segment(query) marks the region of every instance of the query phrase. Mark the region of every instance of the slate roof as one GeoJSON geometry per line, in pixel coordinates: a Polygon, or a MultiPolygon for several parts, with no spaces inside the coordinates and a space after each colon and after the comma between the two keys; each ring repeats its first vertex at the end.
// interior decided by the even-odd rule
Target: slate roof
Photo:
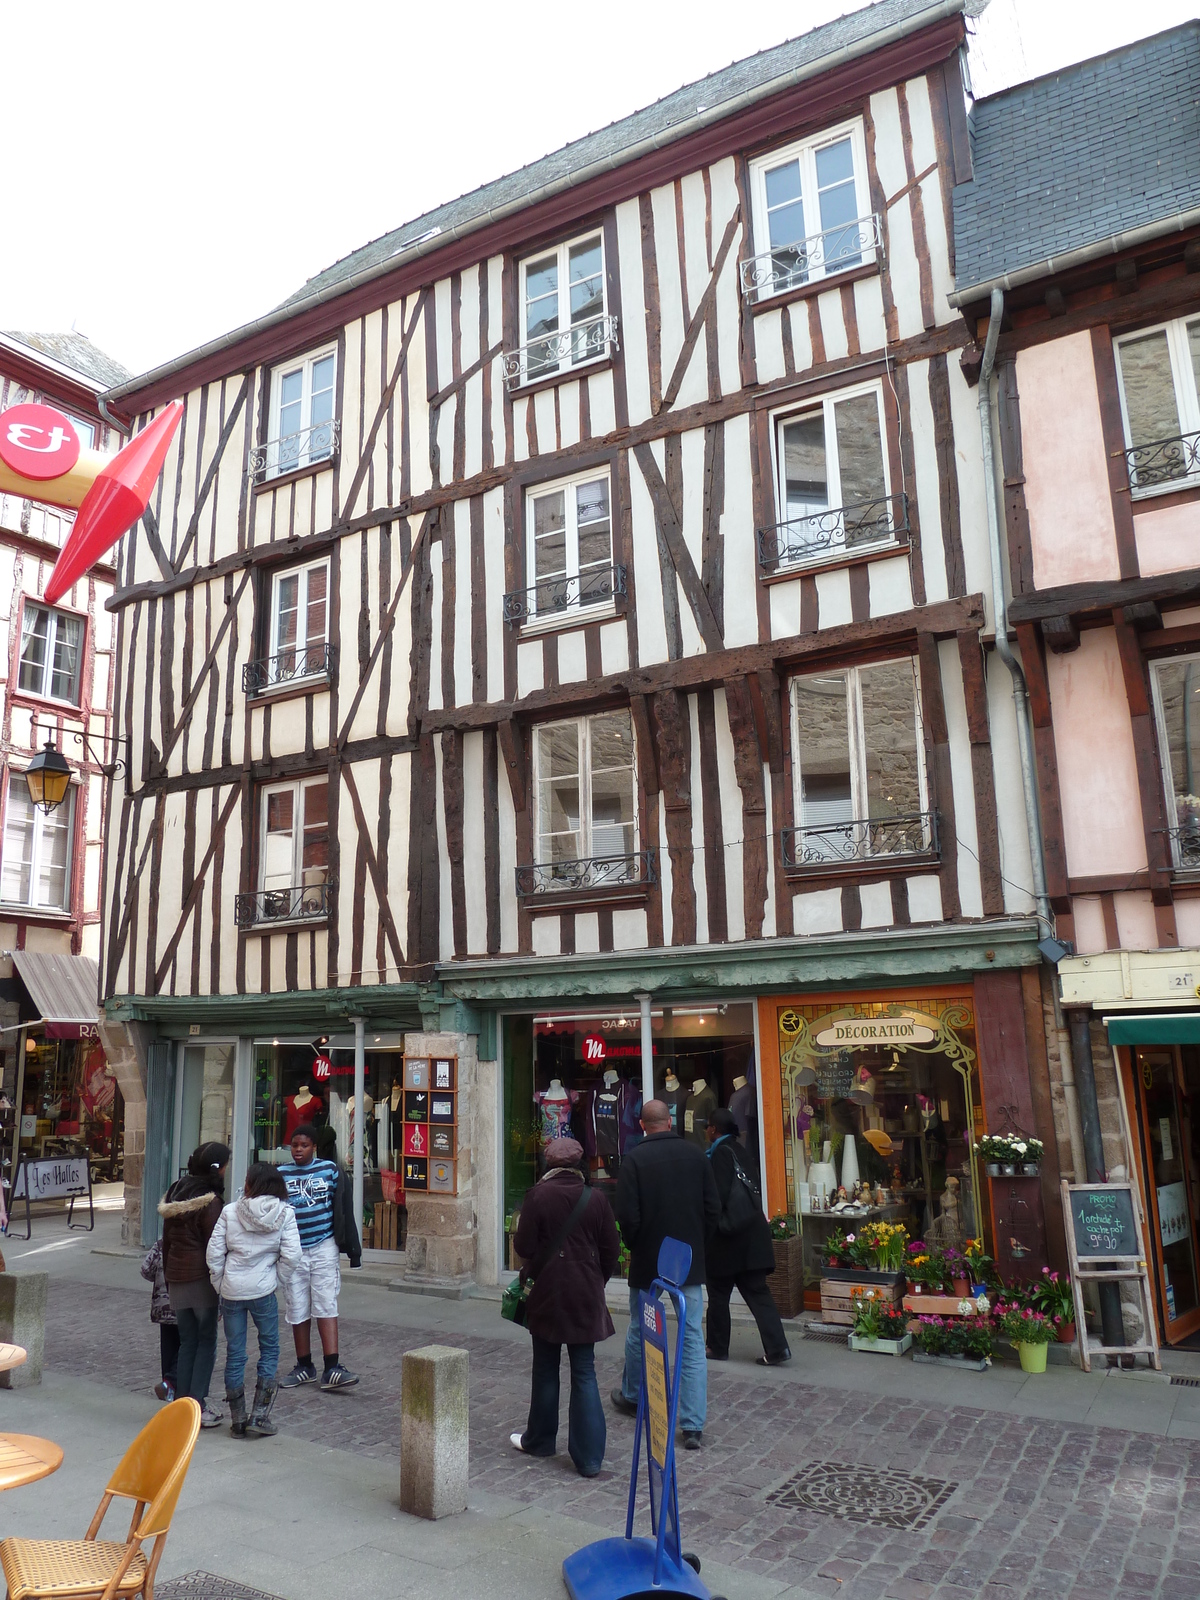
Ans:
{"type": "Polygon", "coordinates": [[[1191,22],[976,102],[971,117],[974,180],[954,190],[956,294],[1131,230],[1151,225],[1200,206],[1200,22],[1191,22]]]}
{"type": "MultiPolygon", "coordinates": [[[[843,16],[798,37],[734,63],[676,91],[653,104],[569,144],[535,162],[423,214],[349,254],[309,280],[282,304],[286,308],[398,255],[436,227],[444,234],[523,198],[531,205],[547,185],[559,186],[573,174],[600,163],[618,167],[633,147],[651,139],[666,145],[681,124],[691,121],[701,107],[714,121],[723,104],[765,88],[775,80],[898,25],[912,22],[926,12],[945,14],[948,7],[939,0],[884,0],[843,16]]],[[[983,9],[988,0],[964,0],[955,8],[972,15],[983,9]]]]}
{"type": "Polygon", "coordinates": [[[23,332],[3,330],[6,337],[22,344],[79,373],[95,384],[108,388],[128,380],[133,375],[119,363],[98,348],[84,335],[76,332],[56,333],[23,332]]]}

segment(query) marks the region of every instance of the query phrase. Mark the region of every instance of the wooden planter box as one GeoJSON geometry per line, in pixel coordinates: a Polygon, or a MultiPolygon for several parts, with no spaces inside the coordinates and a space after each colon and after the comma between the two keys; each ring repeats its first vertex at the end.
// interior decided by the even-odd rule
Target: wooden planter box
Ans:
{"type": "Polygon", "coordinates": [[[973,1358],[963,1354],[930,1354],[917,1350],[913,1350],[913,1361],[922,1364],[944,1364],[975,1371],[986,1371],[990,1363],[982,1358],[973,1358]]]}
{"type": "Polygon", "coordinates": [[[869,1339],[850,1334],[848,1341],[849,1348],[853,1351],[899,1356],[905,1353],[912,1345],[912,1334],[906,1333],[899,1339],[869,1339]]]}
{"type": "Polygon", "coordinates": [[[781,1316],[792,1317],[798,1314],[804,1307],[803,1256],[803,1241],[797,1236],[789,1239],[772,1241],[775,1258],[775,1271],[768,1276],[767,1284],[781,1316]]]}
{"type": "Polygon", "coordinates": [[[958,1310],[960,1302],[958,1297],[951,1295],[923,1293],[918,1295],[909,1294],[903,1295],[903,1310],[919,1315],[947,1317],[959,1317],[965,1315],[958,1310]]]}
{"type": "Polygon", "coordinates": [[[821,1277],[821,1309],[823,1322],[853,1326],[855,1317],[852,1291],[858,1288],[872,1288],[883,1302],[900,1309],[905,1279],[903,1273],[887,1273],[838,1268],[827,1268],[821,1277]]]}

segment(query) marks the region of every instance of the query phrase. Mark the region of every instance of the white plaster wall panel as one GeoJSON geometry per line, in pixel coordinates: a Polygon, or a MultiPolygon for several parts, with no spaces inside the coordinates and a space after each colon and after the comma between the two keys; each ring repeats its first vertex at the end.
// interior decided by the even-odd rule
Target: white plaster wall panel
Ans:
{"type": "Polygon", "coordinates": [[[793,920],[795,932],[802,935],[815,935],[842,932],[841,888],[835,887],[793,895],[793,920]]]}
{"type": "MultiPolygon", "coordinates": [[[[367,436],[377,414],[385,378],[381,376],[384,340],[382,308],[367,314],[362,320],[359,363],[349,377],[355,392],[356,432],[347,438],[347,453],[354,465],[341,487],[347,492],[359,462],[367,448],[367,436]]],[[[386,504],[386,442],[382,426],[376,433],[370,447],[371,470],[366,473],[354,509],[364,511],[374,504],[386,504]]],[[[356,514],[347,507],[346,515],[356,514]]]]}
{"type": "Polygon", "coordinates": [[[955,639],[938,643],[938,654],[949,740],[952,788],[957,839],[942,837],[940,843],[943,852],[956,851],[960,904],[964,917],[983,917],[982,887],[979,860],[979,841],[975,805],[974,779],[961,664],[955,639]]]}
{"type": "Polygon", "coordinates": [[[1200,948],[1200,899],[1176,899],[1174,907],[1176,926],[1180,948],[1200,948]]]}
{"type": "Polygon", "coordinates": [[[753,507],[753,491],[749,441],[749,419],[744,416],[726,422],[724,433],[725,494],[721,523],[724,582],[724,640],[727,648],[758,641],[757,590],[758,576],[753,507]]]}
{"type": "Polygon", "coordinates": [[[813,361],[811,337],[808,316],[808,302],[802,299],[784,308],[783,315],[789,319],[791,329],[793,354],[796,371],[802,374],[812,367],[813,361]]]}
{"type": "Polygon", "coordinates": [[[585,637],[583,630],[572,630],[558,635],[558,667],[560,683],[583,682],[588,678],[585,637]]]}
{"type": "Polygon", "coordinates": [[[888,88],[870,96],[870,111],[875,131],[875,163],[885,195],[889,197],[904,187],[907,181],[898,99],[895,88],[888,88]]]}
{"type": "MultiPolygon", "coordinates": [[[[737,263],[743,229],[739,227],[729,251],[724,270],[718,280],[716,295],[719,376],[722,394],[736,393],[741,387],[740,357],[741,305],[737,263]]],[[[731,156],[713,164],[709,169],[713,222],[713,250],[715,255],[729,219],[739,212],[740,204],[736,180],[736,164],[731,156]]]]}
{"type": "Polygon", "coordinates": [[[677,591],[683,654],[686,657],[703,654],[706,649],[689,601],[678,578],[674,579],[677,591]]]}
{"type": "Polygon", "coordinates": [[[644,303],[645,295],[641,256],[641,231],[638,199],[634,198],[615,207],[622,305],[621,340],[624,353],[624,371],[630,423],[644,421],[650,414],[650,405],[644,303]]]}
{"type": "Polygon", "coordinates": [[[575,916],[575,950],[578,955],[599,953],[599,920],[597,912],[581,912],[575,916]]]}
{"type": "Polygon", "coordinates": [[[861,925],[863,929],[888,927],[892,924],[893,914],[890,883],[885,882],[871,882],[860,885],[861,925]]]}
{"type": "Polygon", "coordinates": [[[704,430],[692,428],[681,436],[681,460],[683,487],[683,516],[682,520],[684,540],[698,575],[703,572],[703,496],[704,474],[704,430]]]}
{"type": "MultiPolygon", "coordinates": [[[[400,472],[400,394],[398,386],[381,421],[377,437],[377,447],[381,453],[376,475],[376,497],[379,504],[395,504],[401,497],[400,472]],[[391,461],[391,473],[387,466],[391,461]]],[[[389,303],[386,344],[384,355],[384,382],[390,381],[399,358],[408,307],[404,300],[389,303]]]]}
{"type": "MultiPolygon", "coordinates": [[[[680,182],[684,221],[684,261],[688,290],[685,315],[690,320],[708,286],[710,272],[705,222],[706,200],[703,172],[697,171],[685,175],[680,182]]],[[[724,223],[714,217],[712,225],[712,251],[714,258],[719,247],[724,223]]],[[[702,398],[708,397],[706,387],[702,398]]]]}
{"type": "Polygon", "coordinates": [[[994,629],[994,616],[991,592],[991,569],[988,543],[986,493],[979,428],[978,391],[969,388],[957,358],[947,362],[960,508],[960,523],[967,593],[984,593],[988,629],[994,629]]]}
{"type": "MultiPolygon", "coordinates": [[[[539,455],[545,456],[556,450],[558,434],[556,423],[555,404],[555,393],[551,387],[536,392],[531,400],[534,407],[537,433],[537,442],[539,455]]],[[[549,474],[554,475],[558,469],[550,466],[549,474]]]]}
{"type": "Polygon", "coordinates": [[[426,321],[423,313],[417,321],[401,381],[404,386],[412,446],[410,453],[411,491],[414,496],[428,491],[432,482],[428,450],[421,445],[428,437],[428,405],[426,395],[426,321]]]}
{"type": "Polygon", "coordinates": [[[914,170],[919,173],[937,161],[938,157],[931,106],[926,79],[922,75],[905,80],[905,93],[908,105],[914,170]]]}
{"type": "Polygon", "coordinates": [[[601,669],[603,675],[626,671],[629,665],[628,650],[628,632],[624,622],[614,622],[602,625],[600,629],[601,669]]]}
{"type": "MultiPolygon", "coordinates": [[[[179,550],[188,515],[180,516],[187,478],[187,464],[191,462],[193,484],[204,393],[202,389],[193,389],[184,398],[185,409],[183,419],[167,451],[154,498],[161,539],[169,552],[179,550]]],[[[146,538],[137,537],[135,547],[136,577],[142,581],[161,581],[162,575],[146,538]]]]}
{"type": "Polygon", "coordinates": [[[452,324],[451,301],[451,286],[449,277],[439,277],[434,284],[434,314],[437,350],[437,381],[439,391],[453,382],[452,324]]]}
{"type": "Polygon", "coordinates": [[[688,311],[682,306],[674,192],[674,185],[663,185],[651,191],[650,198],[654,230],[653,244],[658,277],[661,320],[661,351],[662,383],[665,390],[682,349],[688,311]]]}
{"type": "Polygon", "coordinates": [[[519,642],[517,648],[517,694],[519,699],[543,687],[543,651],[540,639],[519,642]]]}
{"type": "Polygon", "coordinates": [[[313,480],[313,508],[310,520],[317,531],[325,531],[333,522],[333,475],[332,471],[318,473],[313,480]]]}
{"type": "MultiPolygon", "coordinates": [[[[935,171],[919,184],[924,213],[935,323],[943,326],[960,315],[949,303],[948,296],[954,290],[954,277],[951,271],[945,213],[941,196],[939,171],[935,171]]],[[[917,162],[918,171],[924,170],[923,164],[917,162]]]]}
{"type": "Polygon", "coordinates": [[[499,840],[500,917],[501,947],[506,952],[515,952],[518,945],[518,923],[515,875],[517,866],[516,851],[516,815],[508,776],[502,756],[497,747],[499,840]]]}
{"type": "Polygon", "coordinates": [[[921,533],[921,556],[928,604],[946,599],[949,593],[941,531],[940,493],[932,411],[928,387],[928,362],[920,362],[909,365],[908,372],[914,480],[921,533]]]}
{"type": "Polygon", "coordinates": [[[513,400],[512,418],[513,458],[518,463],[529,460],[528,435],[528,413],[533,404],[533,396],[518,396],[513,400]]]}
{"type": "Polygon", "coordinates": [[[481,354],[479,333],[480,321],[480,266],[476,264],[463,269],[461,275],[460,351],[461,370],[465,371],[476,364],[481,354]]]}
{"type": "MultiPolygon", "coordinates": [[[[714,691],[715,735],[724,844],[724,865],[726,889],[728,939],[738,942],[746,937],[744,889],[744,840],[747,830],[742,792],[737,782],[732,733],[730,727],[725,689],[714,691]]],[[[763,828],[765,819],[755,816],[750,820],[757,831],[763,828]]]]}
{"type": "MultiPolygon", "coordinates": [[[[605,438],[616,429],[614,374],[610,369],[593,375],[586,380],[591,420],[591,436],[595,438],[605,438]]],[[[624,335],[623,323],[618,331],[618,340],[622,340],[624,335]]]]}
{"type": "Polygon", "coordinates": [[[438,412],[437,441],[440,457],[440,476],[443,484],[452,478],[452,471],[454,444],[454,403],[443,404],[438,412]]]}
{"type": "Polygon", "coordinates": [[[454,502],[455,609],[454,666],[455,681],[453,687],[456,705],[469,705],[472,700],[472,643],[473,639],[470,502],[465,498],[454,502]]]}
{"type": "Polygon", "coordinates": [[[391,824],[387,840],[386,857],[380,864],[386,875],[389,903],[402,948],[408,956],[409,844],[410,840],[411,772],[412,758],[407,752],[385,759],[385,764],[391,766],[391,824]]]}
{"type": "MultiPolygon", "coordinates": [[[[242,490],[247,468],[248,442],[254,440],[255,386],[252,378],[247,395],[234,421],[228,443],[222,455],[211,493],[212,509],[202,551],[203,559],[212,560],[234,548],[242,490]]],[[[226,381],[223,426],[231,415],[242,386],[241,376],[226,381]]]]}
{"type": "Polygon", "coordinates": [[[618,907],[613,909],[613,938],[614,950],[644,949],[648,947],[647,916],[646,911],[641,908],[622,908],[618,907]]]}
{"type": "Polygon", "coordinates": [[[819,624],[822,629],[848,623],[853,620],[848,570],[818,572],[815,579],[818,594],[819,624]]]}
{"type": "Polygon", "coordinates": [[[272,702],[272,749],[290,751],[304,748],[306,717],[304,700],[300,698],[287,698],[272,702]]]}
{"type": "Polygon", "coordinates": [[[930,874],[906,879],[910,919],[912,924],[939,922],[943,920],[943,912],[940,881],[936,875],[930,874]]]}
{"type": "Polygon", "coordinates": [[[463,736],[463,806],[464,882],[468,953],[487,954],[486,875],[483,868],[484,811],[484,740],[482,732],[471,731],[463,736]]]}
{"type": "Polygon", "coordinates": [[[629,462],[632,521],[632,547],[637,600],[636,617],[639,662],[644,666],[668,660],[662,590],[653,507],[638,462],[631,456],[629,462]]]}
{"type": "Polygon", "coordinates": [[[897,312],[898,335],[901,339],[918,336],[925,330],[920,291],[920,274],[912,227],[911,198],[907,194],[888,209],[888,236],[889,248],[888,265],[897,312]]]}
{"type": "Polygon", "coordinates": [[[801,632],[801,582],[797,579],[772,584],[768,591],[771,629],[771,638],[776,639],[793,637],[801,632]]]}
{"type": "Polygon", "coordinates": [[[827,361],[841,360],[849,354],[848,337],[839,289],[832,289],[817,296],[817,304],[827,361]]]}
{"type": "MultiPolygon", "coordinates": [[[[362,964],[364,981],[376,981],[378,976],[378,954],[380,919],[380,906],[369,867],[365,877],[365,892],[362,903],[363,921],[363,947],[362,964]]],[[[372,849],[379,852],[378,819],[380,815],[380,786],[381,766],[376,760],[356,764],[354,775],[372,849]]],[[[353,806],[346,793],[339,808],[339,832],[342,842],[342,860],[345,864],[356,863],[359,837],[353,806]]],[[[346,941],[341,947],[341,964],[349,971],[352,963],[352,950],[346,941]]],[[[384,940],[385,962],[394,961],[384,940]]]]}
{"type": "Polygon", "coordinates": [[[485,613],[488,623],[486,641],[487,673],[487,698],[492,701],[504,699],[504,639],[507,626],[497,621],[503,617],[503,596],[505,592],[504,551],[504,497],[502,488],[485,493],[483,507],[484,541],[485,613]]]}
{"type": "Polygon", "coordinates": [[[431,632],[429,670],[429,709],[442,709],[445,704],[441,665],[442,659],[443,564],[445,547],[439,538],[430,544],[431,580],[431,632]]]}
{"type": "Polygon", "coordinates": [[[777,310],[766,311],[756,317],[754,324],[754,336],[756,368],[759,382],[767,383],[774,382],[784,377],[786,370],[783,348],[781,318],[787,315],[789,308],[785,307],[777,310]]]}
{"type": "Polygon", "coordinates": [[[559,402],[558,413],[561,448],[566,449],[578,443],[581,437],[580,418],[580,397],[582,382],[578,379],[559,385],[557,389],[559,402]]]}
{"type": "Polygon", "coordinates": [[[1121,948],[1130,950],[1151,951],[1159,948],[1154,909],[1149,890],[1114,894],[1114,905],[1121,948]]]}
{"type": "Polygon", "coordinates": [[[706,879],[707,852],[705,848],[703,810],[704,800],[700,756],[700,743],[697,695],[691,693],[688,697],[691,754],[690,769],[691,824],[692,844],[691,878],[696,906],[696,944],[704,944],[709,941],[710,919],[706,879]]]}
{"type": "Polygon", "coordinates": [[[857,281],[853,286],[860,347],[865,352],[882,349],[887,344],[886,325],[883,305],[882,284],[879,275],[857,281]]]}
{"type": "Polygon", "coordinates": [[[913,603],[909,557],[906,555],[868,563],[869,602],[871,617],[885,616],[910,609],[913,603]]]}
{"type": "MultiPolygon", "coordinates": [[[[1158,508],[1151,502],[1138,508],[1134,520],[1135,537],[1141,577],[1148,577],[1200,566],[1200,512],[1194,502],[1158,508]]],[[[1170,626],[1178,626],[1179,613],[1171,612],[1170,626]]]]}
{"type": "Polygon", "coordinates": [[[446,827],[444,796],[444,770],[442,740],[434,739],[436,795],[435,816],[439,869],[439,912],[439,952],[442,960],[451,960],[454,954],[452,910],[451,876],[446,827]]]}
{"type": "Polygon", "coordinates": [[[561,952],[561,923],[558,915],[543,915],[534,917],[532,923],[532,936],[533,952],[535,956],[558,956],[561,952]]]}
{"type": "Polygon", "coordinates": [[[465,429],[464,473],[467,478],[475,476],[483,469],[483,373],[477,373],[465,383],[461,403],[464,407],[465,429]]]}
{"type": "Polygon", "coordinates": [[[1005,912],[1017,915],[1029,914],[1033,908],[1031,861],[1021,778],[1015,707],[1012,697],[1012,682],[1006,668],[993,651],[985,659],[993,776],[996,798],[1000,863],[1005,912]]]}
{"type": "Polygon", "coordinates": [[[1107,949],[1107,937],[1104,924],[1103,908],[1099,896],[1073,897],[1072,910],[1074,915],[1075,943],[1076,954],[1087,955],[1102,953],[1107,949]]]}
{"type": "Polygon", "coordinates": [[[672,945],[673,931],[672,895],[673,891],[673,865],[668,847],[666,828],[665,806],[660,799],[658,814],[659,833],[657,862],[660,887],[664,948],[672,945]]]}

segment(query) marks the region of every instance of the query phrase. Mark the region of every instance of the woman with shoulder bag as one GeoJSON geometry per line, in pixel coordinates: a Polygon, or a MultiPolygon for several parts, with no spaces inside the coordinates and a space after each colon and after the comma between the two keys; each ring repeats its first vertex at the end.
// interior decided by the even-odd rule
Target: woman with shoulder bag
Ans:
{"type": "Polygon", "coordinates": [[[533,1361],[530,1410],[526,1429],[509,1437],[518,1450],[533,1456],[554,1456],[558,1431],[561,1347],[566,1344],[571,1368],[567,1450],[580,1476],[593,1477],[601,1470],[606,1446],[606,1424],[595,1372],[594,1345],[615,1332],[605,1299],[605,1283],[616,1270],[620,1250],[616,1226],[606,1197],[586,1184],[582,1167],[583,1149],[573,1138],[557,1138],[545,1146],[546,1173],[524,1199],[514,1245],[524,1264],[522,1279],[531,1285],[524,1306],[524,1321],[532,1337],[533,1361]]]}
{"type": "Polygon", "coordinates": [[[738,1124],[729,1110],[717,1109],[711,1113],[707,1124],[708,1150],[722,1208],[718,1234],[706,1242],[708,1302],[707,1321],[707,1356],[714,1360],[728,1360],[731,1329],[729,1305],[735,1287],[755,1318],[765,1351],[757,1363],[766,1366],[782,1365],[792,1358],[780,1316],[765,1280],[776,1269],[769,1225],[747,1171],[747,1153],[738,1141],[738,1124]]]}
{"type": "Polygon", "coordinates": [[[163,1272],[169,1289],[171,1310],[176,1314],[180,1339],[175,1393],[180,1398],[189,1396],[201,1404],[201,1426],[208,1429],[221,1425],[221,1412],[208,1405],[208,1391],[216,1355],[219,1299],[210,1279],[206,1256],[208,1243],[224,1205],[224,1179],[231,1152],[227,1145],[212,1140],[199,1146],[188,1159],[186,1174],[172,1184],[157,1208],[162,1219],[163,1272]]]}

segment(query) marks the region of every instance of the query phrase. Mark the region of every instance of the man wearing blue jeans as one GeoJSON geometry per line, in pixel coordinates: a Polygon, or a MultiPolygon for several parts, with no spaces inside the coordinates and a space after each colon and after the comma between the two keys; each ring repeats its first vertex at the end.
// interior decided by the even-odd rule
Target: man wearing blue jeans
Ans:
{"type": "Polygon", "coordinates": [[[698,1146],[683,1139],[672,1130],[669,1107],[663,1101],[646,1101],[640,1117],[645,1139],[626,1153],[620,1167],[614,1211],[629,1253],[630,1322],[626,1338],[623,1384],[609,1397],[617,1411],[635,1415],[641,1380],[641,1344],[638,1323],[638,1292],[649,1288],[657,1273],[658,1254],[663,1240],[669,1237],[692,1246],[692,1265],[682,1289],[687,1309],[680,1381],[679,1419],[684,1448],[699,1449],[706,1420],[707,1372],[702,1319],[706,1240],[716,1233],[721,1206],[710,1163],[698,1146]]]}

